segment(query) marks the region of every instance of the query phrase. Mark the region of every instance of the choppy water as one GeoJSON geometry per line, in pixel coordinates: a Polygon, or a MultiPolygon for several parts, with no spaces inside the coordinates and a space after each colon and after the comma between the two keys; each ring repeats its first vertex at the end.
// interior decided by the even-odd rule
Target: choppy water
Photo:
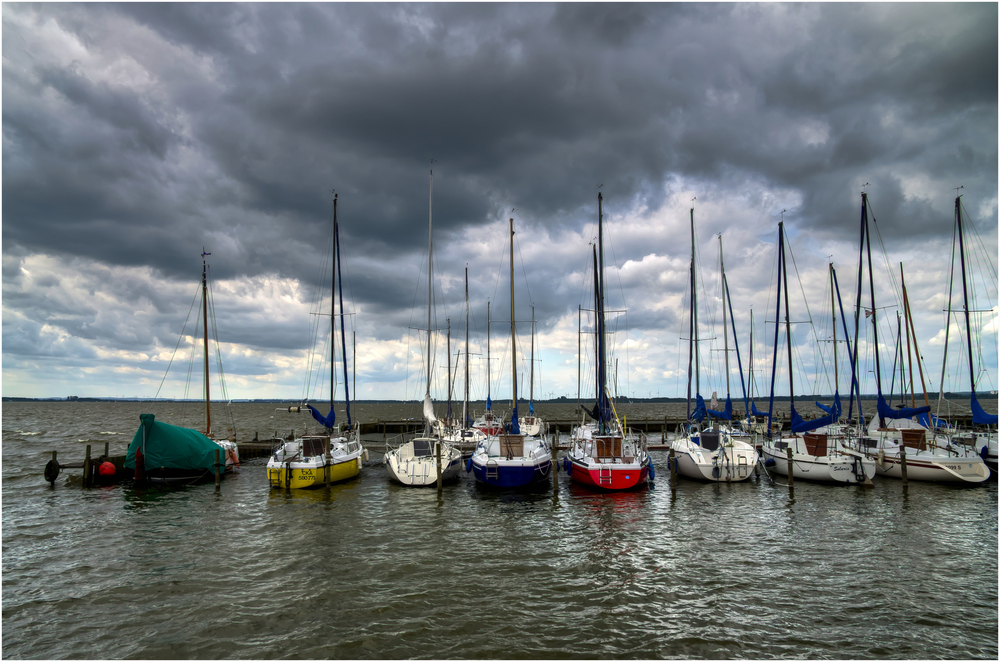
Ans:
{"type": "MultiPolygon", "coordinates": [[[[83,444],[110,440],[112,453],[123,453],[144,410],[176,424],[199,425],[200,410],[192,405],[85,403],[5,403],[3,408],[2,559],[3,658],[334,658],[369,659],[438,658],[998,658],[997,482],[969,489],[880,479],[869,489],[796,483],[794,493],[763,478],[729,486],[682,482],[673,494],[662,469],[654,491],[598,495],[575,487],[563,474],[556,493],[506,494],[481,490],[468,475],[442,492],[395,486],[374,454],[359,479],[324,490],[289,493],[268,488],[263,463],[248,463],[217,492],[212,484],[165,491],[119,486],[84,490],[61,475],[54,490],[40,476],[52,449],[66,462],[83,458],[83,444]]],[[[273,417],[273,406],[246,404],[236,408],[237,425],[269,434],[296,425],[273,417]]],[[[665,454],[653,452],[654,465],[665,467],[665,454]]]]}

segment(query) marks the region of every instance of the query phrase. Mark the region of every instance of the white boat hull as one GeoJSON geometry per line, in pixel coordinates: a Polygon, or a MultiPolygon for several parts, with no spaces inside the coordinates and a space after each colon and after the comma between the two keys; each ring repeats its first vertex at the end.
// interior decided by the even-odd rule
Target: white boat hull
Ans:
{"type": "Polygon", "coordinates": [[[441,478],[443,482],[456,480],[459,476],[462,458],[461,451],[450,444],[436,439],[419,438],[407,442],[385,453],[384,462],[391,478],[402,485],[419,487],[436,485],[438,480],[436,445],[441,444],[441,478]]]}
{"type": "MultiPolygon", "coordinates": [[[[690,436],[675,440],[670,446],[674,451],[678,474],[693,479],[714,482],[735,482],[745,480],[751,476],[759,458],[757,451],[751,444],[726,437],[725,433],[719,434],[726,439],[715,449],[710,449],[697,444],[690,436]]],[[[695,435],[694,439],[700,439],[700,435],[695,435]]]]}
{"type": "Polygon", "coordinates": [[[792,478],[797,479],[848,484],[856,484],[868,482],[876,475],[876,463],[862,453],[839,449],[834,439],[832,448],[826,449],[827,454],[821,455],[811,454],[801,437],[788,437],[777,440],[766,441],[762,447],[761,452],[769,471],[785,476],[789,475],[787,448],[792,447],[792,478]]]}

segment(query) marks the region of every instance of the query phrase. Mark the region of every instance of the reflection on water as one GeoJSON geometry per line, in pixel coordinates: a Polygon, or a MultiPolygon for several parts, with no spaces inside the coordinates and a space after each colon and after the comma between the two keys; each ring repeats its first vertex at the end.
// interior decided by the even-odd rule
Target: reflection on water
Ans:
{"type": "MultiPolygon", "coordinates": [[[[175,489],[111,487],[84,490],[59,480],[53,490],[39,476],[52,449],[76,457],[80,440],[116,426],[137,425],[137,413],[80,403],[74,410],[5,407],[3,482],[3,653],[11,658],[326,658],[349,659],[470,658],[997,658],[997,482],[969,489],[877,479],[871,488],[825,486],[798,481],[792,491],[761,476],[731,485],[680,480],[673,490],[663,470],[655,490],[602,494],[582,489],[560,473],[557,485],[524,494],[481,488],[468,473],[440,492],[394,484],[374,457],[356,479],[312,491],[270,489],[263,461],[249,461],[217,491],[212,483],[175,489]]],[[[666,453],[653,451],[653,464],[665,468],[666,453]]]]}

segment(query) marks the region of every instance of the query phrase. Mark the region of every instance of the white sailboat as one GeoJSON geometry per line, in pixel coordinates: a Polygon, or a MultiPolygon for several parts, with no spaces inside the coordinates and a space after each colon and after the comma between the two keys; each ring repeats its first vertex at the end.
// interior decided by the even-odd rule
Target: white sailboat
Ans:
{"type": "Polygon", "coordinates": [[[341,333],[347,425],[343,427],[337,424],[334,409],[336,352],[336,319],[335,306],[340,263],[339,227],[337,217],[337,194],[333,200],[333,234],[331,290],[331,354],[330,377],[330,408],[326,417],[310,405],[288,407],[285,411],[292,413],[310,412],[315,420],[323,424],[325,433],[306,435],[282,443],[267,461],[268,482],[272,488],[298,489],[320,487],[352,478],[360,474],[367,451],[361,446],[360,425],[351,423],[342,288],[340,279],[340,309],[341,333]]]}
{"type": "Polygon", "coordinates": [[[690,269],[691,303],[690,319],[688,400],[690,404],[691,357],[695,364],[695,378],[697,406],[693,415],[689,415],[689,422],[684,435],[671,441],[678,474],[692,479],[716,482],[735,482],[745,480],[751,476],[759,458],[757,451],[747,434],[742,431],[737,431],[728,426],[718,426],[714,429],[702,429],[698,421],[702,420],[706,414],[705,404],[700,394],[700,370],[697,345],[698,335],[695,242],[694,225],[694,209],[690,209],[692,250],[690,269]]]}
{"type": "MultiPolygon", "coordinates": [[[[785,298],[785,329],[788,358],[788,373],[791,414],[791,428],[787,433],[775,434],[770,425],[761,447],[764,464],[777,474],[814,481],[838,483],[869,484],[875,473],[875,462],[858,451],[848,448],[837,424],[841,413],[839,391],[835,391],[834,401],[826,417],[804,422],[795,410],[791,339],[787,277],[787,263],[784,256],[784,241],[783,222],[779,223],[777,304],[776,308],[774,353],[772,361],[772,389],[769,412],[773,411],[773,383],[778,361],[778,335],[782,290],[785,298]]],[[[833,274],[831,265],[831,299],[833,295],[833,274]]],[[[836,372],[836,357],[834,344],[834,363],[836,372]]]]}
{"type": "Polygon", "coordinates": [[[387,450],[384,456],[384,463],[392,480],[407,486],[430,486],[457,479],[461,466],[461,451],[441,436],[439,422],[435,415],[430,394],[431,370],[431,352],[433,285],[433,241],[432,208],[433,174],[431,170],[430,179],[431,202],[429,206],[428,298],[426,369],[426,386],[423,404],[423,414],[425,425],[423,436],[404,442],[400,446],[387,450]]]}

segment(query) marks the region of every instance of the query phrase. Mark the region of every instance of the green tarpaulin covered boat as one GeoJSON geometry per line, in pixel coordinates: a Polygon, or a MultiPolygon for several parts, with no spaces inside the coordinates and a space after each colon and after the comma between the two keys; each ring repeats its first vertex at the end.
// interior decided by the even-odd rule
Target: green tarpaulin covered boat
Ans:
{"type": "Polygon", "coordinates": [[[214,476],[217,450],[221,462],[225,462],[226,450],[197,430],[180,427],[157,421],[153,414],[140,414],[141,423],[128,449],[124,467],[134,470],[136,465],[135,457],[137,448],[141,450],[146,478],[150,480],[173,481],[191,481],[214,476]]]}

